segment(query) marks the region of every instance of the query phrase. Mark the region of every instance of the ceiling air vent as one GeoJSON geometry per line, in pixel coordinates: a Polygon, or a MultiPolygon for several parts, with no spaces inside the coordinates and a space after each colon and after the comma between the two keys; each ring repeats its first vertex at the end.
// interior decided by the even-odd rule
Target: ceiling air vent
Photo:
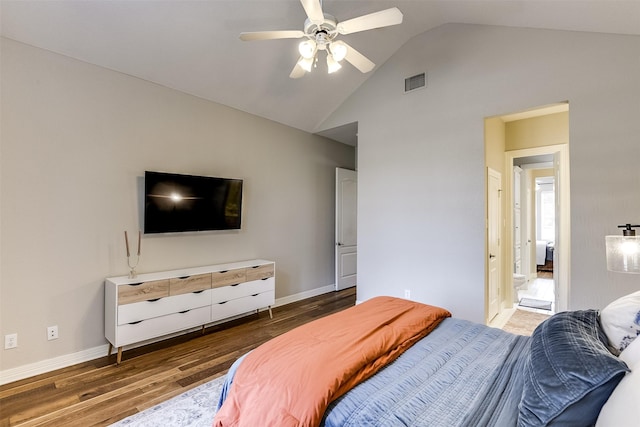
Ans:
{"type": "Polygon", "coordinates": [[[422,73],[405,79],[405,93],[422,88],[426,86],[426,73],[422,73]]]}

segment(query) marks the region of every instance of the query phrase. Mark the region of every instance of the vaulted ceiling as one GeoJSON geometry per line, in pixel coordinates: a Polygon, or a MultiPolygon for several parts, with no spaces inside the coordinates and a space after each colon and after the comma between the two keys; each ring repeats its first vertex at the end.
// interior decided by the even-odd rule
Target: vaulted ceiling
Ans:
{"type": "MultiPolygon", "coordinates": [[[[297,51],[298,40],[290,39],[244,42],[239,39],[239,32],[269,30],[302,30],[306,15],[299,0],[165,0],[83,0],[15,1],[3,0],[0,5],[2,36],[146,80],[310,132],[317,132],[323,121],[337,108],[376,70],[363,74],[348,64],[334,74],[327,74],[323,64],[300,79],[290,79],[289,75],[299,55],[297,51]]],[[[404,15],[403,24],[342,36],[341,38],[370,59],[379,67],[413,36],[448,23],[462,23],[640,35],[640,0],[419,0],[371,1],[325,0],[322,8],[341,21],[396,6],[404,15]]],[[[355,132],[352,125],[328,135],[340,140],[340,132],[355,132]]]]}

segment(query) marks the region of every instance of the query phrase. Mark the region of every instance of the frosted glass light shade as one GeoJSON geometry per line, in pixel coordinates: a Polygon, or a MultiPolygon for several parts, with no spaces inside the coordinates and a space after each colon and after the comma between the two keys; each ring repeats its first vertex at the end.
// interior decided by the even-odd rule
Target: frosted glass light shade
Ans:
{"type": "Polygon", "coordinates": [[[311,58],[300,58],[300,59],[297,64],[304,70],[307,72],[311,72],[312,67],[313,63],[313,59],[311,58]]]}
{"type": "Polygon", "coordinates": [[[347,48],[344,44],[339,41],[338,41],[331,43],[330,48],[331,54],[334,60],[338,62],[342,61],[346,56],[347,52],[347,48]]]}
{"type": "Polygon", "coordinates": [[[313,58],[315,56],[316,48],[316,43],[311,40],[307,40],[302,42],[301,42],[298,47],[300,55],[304,58],[309,59],[313,58]]]}
{"type": "Polygon", "coordinates": [[[336,61],[335,61],[331,55],[327,55],[327,61],[328,73],[330,74],[335,72],[342,68],[341,64],[340,64],[336,61]]]}
{"type": "Polygon", "coordinates": [[[613,235],[605,237],[606,243],[606,249],[607,269],[611,271],[634,273],[640,274],[640,236],[625,236],[613,235]]]}

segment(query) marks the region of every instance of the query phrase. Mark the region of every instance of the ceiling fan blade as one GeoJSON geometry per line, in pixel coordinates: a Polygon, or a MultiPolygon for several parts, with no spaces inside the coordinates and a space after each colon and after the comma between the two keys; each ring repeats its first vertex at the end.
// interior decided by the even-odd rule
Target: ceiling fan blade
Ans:
{"type": "Polygon", "coordinates": [[[338,32],[343,35],[378,28],[400,24],[403,20],[403,13],[396,7],[365,15],[342,22],[338,23],[337,28],[338,32]]]}
{"type": "Polygon", "coordinates": [[[315,24],[321,24],[324,20],[324,16],[321,5],[320,0],[301,0],[301,3],[310,21],[315,24]]]}
{"type": "Polygon", "coordinates": [[[272,31],[250,32],[242,32],[240,35],[240,39],[244,41],[269,40],[276,39],[281,39],[300,38],[304,37],[304,32],[297,30],[288,30],[284,31],[272,31]]]}
{"type": "MultiPolygon", "coordinates": [[[[291,72],[289,77],[293,79],[301,78],[305,75],[306,71],[299,65],[299,61],[298,61],[291,72]]],[[[299,60],[303,58],[301,56],[299,60]]]]}
{"type": "Polygon", "coordinates": [[[345,59],[360,71],[363,73],[366,73],[372,70],[375,66],[375,64],[359,52],[352,47],[346,43],[340,40],[333,43],[339,43],[344,45],[347,49],[345,59]]]}

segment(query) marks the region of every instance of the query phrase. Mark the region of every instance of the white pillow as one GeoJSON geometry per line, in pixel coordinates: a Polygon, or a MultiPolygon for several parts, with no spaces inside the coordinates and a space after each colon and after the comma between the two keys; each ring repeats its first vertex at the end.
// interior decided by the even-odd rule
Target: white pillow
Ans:
{"type": "Polygon", "coordinates": [[[640,339],[636,339],[631,342],[620,354],[619,358],[625,362],[629,368],[634,369],[640,372],[640,339]]]}
{"type": "Polygon", "coordinates": [[[627,347],[640,333],[640,291],[628,295],[620,298],[611,303],[601,311],[600,316],[601,324],[608,339],[611,350],[617,355],[627,347]]]}
{"type": "Polygon", "coordinates": [[[615,389],[601,410],[596,423],[596,427],[637,427],[640,419],[640,365],[637,364],[635,369],[625,375],[615,389]]]}

